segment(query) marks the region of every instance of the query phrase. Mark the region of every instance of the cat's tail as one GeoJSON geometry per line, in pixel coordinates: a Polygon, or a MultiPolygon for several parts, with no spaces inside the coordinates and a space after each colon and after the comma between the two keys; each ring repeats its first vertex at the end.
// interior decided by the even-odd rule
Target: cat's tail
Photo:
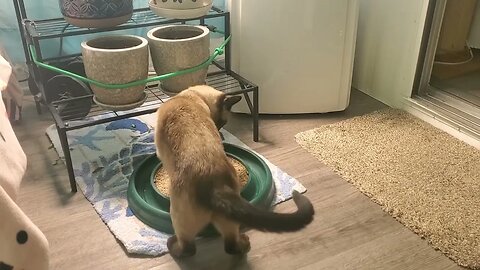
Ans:
{"type": "Polygon", "coordinates": [[[313,221],[314,209],[308,198],[296,191],[292,191],[293,199],[298,209],[292,213],[278,213],[262,209],[254,206],[244,199],[230,188],[226,188],[219,190],[214,190],[209,198],[205,197],[201,198],[202,204],[215,212],[221,213],[228,218],[246,226],[257,230],[281,233],[282,232],[291,232],[300,230],[313,221]]]}

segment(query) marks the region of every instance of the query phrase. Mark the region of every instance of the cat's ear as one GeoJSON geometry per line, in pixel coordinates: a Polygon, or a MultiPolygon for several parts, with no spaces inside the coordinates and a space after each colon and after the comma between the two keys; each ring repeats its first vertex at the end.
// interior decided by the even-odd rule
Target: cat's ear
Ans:
{"type": "Polygon", "coordinates": [[[223,108],[229,111],[230,111],[233,106],[234,105],[239,102],[242,98],[243,97],[236,95],[238,96],[225,96],[223,102],[223,108]]]}

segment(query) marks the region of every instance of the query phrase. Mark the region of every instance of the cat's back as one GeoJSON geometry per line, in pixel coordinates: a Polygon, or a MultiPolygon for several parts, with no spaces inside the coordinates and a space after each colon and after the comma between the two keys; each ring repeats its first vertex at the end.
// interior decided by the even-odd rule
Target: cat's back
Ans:
{"type": "Polygon", "coordinates": [[[157,114],[158,119],[157,126],[157,131],[158,141],[165,144],[171,149],[176,149],[172,154],[177,159],[181,159],[182,163],[207,161],[210,162],[215,159],[220,155],[224,153],[220,136],[216,127],[209,114],[208,107],[194,97],[186,96],[176,96],[164,104],[158,109],[157,114]]]}
{"type": "Polygon", "coordinates": [[[191,191],[189,183],[200,181],[209,181],[214,178],[220,181],[234,182],[234,169],[228,161],[219,132],[212,118],[210,109],[205,100],[197,96],[183,95],[177,95],[164,104],[158,109],[157,114],[158,119],[155,137],[158,155],[166,167],[171,179],[171,187],[175,190],[188,192],[191,191]]]}
{"type": "Polygon", "coordinates": [[[161,106],[160,107],[157,112],[158,123],[157,124],[159,129],[166,134],[176,138],[169,138],[177,141],[188,135],[195,135],[203,137],[213,135],[216,131],[215,126],[208,113],[208,107],[205,107],[193,97],[178,96],[173,98],[161,106]]]}

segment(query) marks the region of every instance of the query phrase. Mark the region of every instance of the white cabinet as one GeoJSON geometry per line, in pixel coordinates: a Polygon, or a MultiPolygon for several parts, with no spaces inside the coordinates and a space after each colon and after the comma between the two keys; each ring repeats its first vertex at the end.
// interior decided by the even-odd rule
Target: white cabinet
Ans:
{"type": "MultiPolygon", "coordinates": [[[[238,0],[232,0],[227,3],[231,15],[232,37],[232,69],[259,86],[260,113],[269,114],[319,113],[344,110],[349,104],[358,15],[358,0],[352,0],[238,0]]],[[[233,109],[238,112],[248,112],[245,102],[233,109]]]]}

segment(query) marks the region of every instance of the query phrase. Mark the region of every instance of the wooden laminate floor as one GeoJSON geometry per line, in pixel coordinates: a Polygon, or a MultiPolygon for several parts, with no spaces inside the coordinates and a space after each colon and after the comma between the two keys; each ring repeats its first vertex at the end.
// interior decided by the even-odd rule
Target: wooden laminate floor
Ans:
{"type": "MultiPolygon", "coordinates": [[[[50,143],[45,135],[45,129],[53,122],[48,114],[37,115],[31,97],[25,97],[24,122],[14,127],[28,158],[28,169],[22,184],[18,201],[19,205],[48,238],[50,244],[52,269],[272,269],[461,269],[442,254],[432,248],[423,240],[382,211],[378,206],[298,146],[293,138],[296,133],[382,108],[384,105],[357,91],[353,91],[350,106],[345,112],[303,116],[265,116],[261,122],[261,143],[254,143],[251,138],[251,123],[249,117],[240,115],[234,117],[226,128],[254,149],[304,184],[308,190],[307,194],[314,204],[316,211],[314,223],[302,232],[278,235],[253,231],[248,232],[253,250],[245,257],[234,257],[224,254],[221,240],[204,240],[199,242],[197,256],[183,261],[175,261],[168,255],[157,257],[130,257],[109,231],[90,204],[80,192],[74,194],[70,193],[67,172],[62,162],[55,164],[58,157],[54,149],[49,149],[50,143]]],[[[294,203],[290,201],[277,206],[277,211],[289,211],[294,209],[294,203]]]]}

